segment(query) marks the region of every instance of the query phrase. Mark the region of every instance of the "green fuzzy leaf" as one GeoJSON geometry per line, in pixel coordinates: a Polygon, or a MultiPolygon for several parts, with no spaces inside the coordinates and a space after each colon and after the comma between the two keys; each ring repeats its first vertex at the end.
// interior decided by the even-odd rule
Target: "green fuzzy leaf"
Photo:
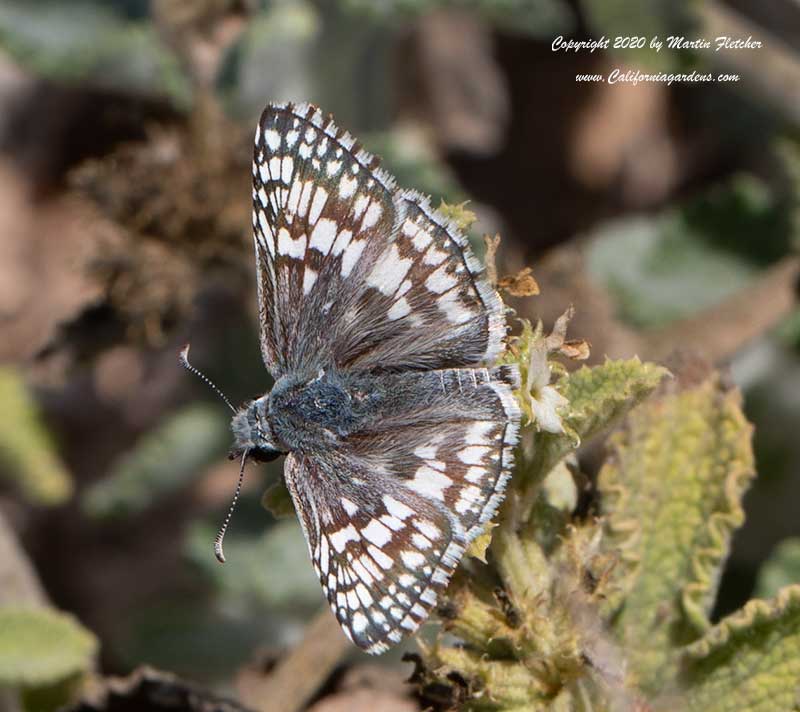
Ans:
{"type": "Polygon", "coordinates": [[[465,201],[455,204],[448,203],[442,200],[438,209],[441,214],[456,223],[460,230],[467,231],[477,220],[477,215],[472,211],[467,208],[469,201],[465,201]]]}
{"type": "Polygon", "coordinates": [[[218,408],[202,404],[195,404],[184,408],[166,419],[163,424],[144,436],[137,445],[114,465],[108,476],[88,489],[81,501],[85,510],[91,516],[106,517],[139,513],[163,498],[188,485],[203,473],[206,467],[223,456],[230,441],[229,420],[218,408]]]}
{"type": "Polygon", "coordinates": [[[11,606],[2,606],[0,610],[0,685],[27,687],[52,684],[89,669],[98,647],[98,640],[72,616],[49,609],[11,606]]]}
{"type": "Polygon", "coordinates": [[[759,573],[754,596],[758,598],[768,598],[777,594],[780,589],[791,584],[800,584],[800,538],[794,537],[785,540],[778,545],[770,557],[763,565],[759,573]]]}
{"type": "Polygon", "coordinates": [[[784,589],[772,600],[752,600],[741,610],[724,619],[687,649],[680,681],[686,692],[684,708],[689,712],[789,712],[800,708],[800,586],[792,586],[784,589]]]}
{"type": "Polygon", "coordinates": [[[584,367],[573,373],[565,376],[558,385],[561,392],[569,401],[569,409],[565,416],[568,425],[585,440],[599,432],[642,400],[657,387],[668,373],[665,368],[651,363],[642,363],[637,357],[629,360],[608,360],[602,365],[591,368],[584,367]]]}
{"type": "Polygon", "coordinates": [[[3,409],[3,416],[0,422],[0,474],[11,479],[24,497],[34,504],[55,505],[62,503],[71,496],[73,487],[70,476],[60,460],[46,426],[41,420],[37,406],[19,374],[14,369],[0,369],[0,403],[3,409]]]}
{"type": "Polygon", "coordinates": [[[562,434],[540,433],[536,436],[533,452],[528,464],[521,465],[526,477],[538,483],[565,456],[574,449],[577,443],[588,439],[605,429],[636,405],[657,387],[668,371],[662,367],[633,358],[629,360],[607,361],[601,365],[590,368],[585,366],[574,372],[563,375],[556,385],[561,394],[567,398],[569,404],[565,409],[562,419],[566,432],[562,434]]]}
{"type": "Polygon", "coordinates": [[[675,659],[674,650],[695,640],[710,624],[707,617],[715,596],[721,566],[727,556],[731,534],[745,519],[740,500],[753,476],[753,458],[750,440],[751,428],[741,411],[741,397],[737,390],[724,391],[715,374],[697,386],[650,401],[631,414],[624,430],[610,437],[611,456],[600,472],[598,484],[606,517],[605,549],[620,558],[614,574],[621,595],[608,599],[609,608],[614,608],[613,629],[628,653],[630,663],[645,689],[658,689],[675,659]]]}

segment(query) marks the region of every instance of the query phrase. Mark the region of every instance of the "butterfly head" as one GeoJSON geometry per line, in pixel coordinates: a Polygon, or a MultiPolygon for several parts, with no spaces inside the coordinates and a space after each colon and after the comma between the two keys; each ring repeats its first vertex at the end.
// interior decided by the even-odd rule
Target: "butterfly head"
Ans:
{"type": "Polygon", "coordinates": [[[267,407],[267,397],[266,396],[252,402],[245,407],[237,411],[232,420],[231,426],[235,440],[231,455],[239,455],[246,452],[248,458],[263,462],[271,461],[285,453],[278,446],[272,433],[266,413],[267,407]]]}
{"type": "Polygon", "coordinates": [[[187,343],[180,353],[180,363],[188,370],[205,382],[226,404],[234,414],[232,425],[235,441],[234,447],[230,454],[231,458],[237,457],[241,459],[238,482],[231,505],[214,543],[215,556],[222,564],[225,559],[222,543],[240,494],[247,460],[251,459],[264,462],[274,460],[283,452],[276,447],[266,415],[267,405],[267,396],[263,397],[252,402],[244,408],[237,410],[228,398],[212,381],[189,362],[189,347],[187,343]]]}

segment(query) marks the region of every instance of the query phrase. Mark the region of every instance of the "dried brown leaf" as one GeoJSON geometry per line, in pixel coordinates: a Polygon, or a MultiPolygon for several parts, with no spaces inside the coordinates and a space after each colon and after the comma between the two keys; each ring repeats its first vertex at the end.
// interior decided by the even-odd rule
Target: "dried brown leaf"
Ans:
{"type": "Polygon", "coordinates": [[[571,304],[567,309],[556,321],[551,332],[546,338],[546,347],[548,352],[560,351],[566,341],[566,334],[569,323],[573,317],[575,312],[574,308],[571,304]]]}
{"type": "Polygon", "coordinates": [[[570,359],[578,361],[583,361],[589,358],[591,349],[591,345],[587,340],[581,339],[565,340],[559,349],[560,354],[570,359]]]}
{"type": "Polygon", "coordinates": [[[540,293],[539,285],[532,274],[532,270],[529,266],[512,275],[506,276],[500,279],[497,284],[498,288],[513,296],[518,297],[534,296],[540,293]]]}

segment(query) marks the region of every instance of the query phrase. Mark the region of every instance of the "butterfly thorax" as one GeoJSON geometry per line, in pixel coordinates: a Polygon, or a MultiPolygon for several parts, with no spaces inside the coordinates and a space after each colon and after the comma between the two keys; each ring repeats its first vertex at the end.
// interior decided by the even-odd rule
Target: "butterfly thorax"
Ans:
{"type": "Polygon", "coordinates": [[[342,439],[359,429],[369,415],[370,409],[381,396],[377,393],[364,394],[358,379],[331,371],[320,371],[311,377],[285,376],[278,381],[269,395],[267,413],[268,426],[278,447],[291,451],[313,452],[336,447],[342,439]]]}

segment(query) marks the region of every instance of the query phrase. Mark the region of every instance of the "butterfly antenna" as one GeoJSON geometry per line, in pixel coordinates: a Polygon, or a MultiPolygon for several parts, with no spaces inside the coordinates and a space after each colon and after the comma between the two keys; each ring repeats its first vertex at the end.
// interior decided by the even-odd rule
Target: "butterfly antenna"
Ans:
{"type": "Polygon", "coordinates": [[[224,394],[211,380],[195,367],[190,364],[188,357],[190,345],[186,344],[180,354],[179,359],[184,368],[185,368],[205,382],[209,386],[222,398],[231,410],[232,412],[236,413],[236,410],[229,400],[224,394]]]}
{"type": "Polygon", "coordinates": [[[242,455],[239,477],[232,502],[222,525],[215,539],[214,546],[214,552],[217,559],[220,563],[225,563],[225,559],[223,549],[223,540],[229,524],[240,494],[242,486],[247,455],[249,451],[245,450],[242,455]]]}

